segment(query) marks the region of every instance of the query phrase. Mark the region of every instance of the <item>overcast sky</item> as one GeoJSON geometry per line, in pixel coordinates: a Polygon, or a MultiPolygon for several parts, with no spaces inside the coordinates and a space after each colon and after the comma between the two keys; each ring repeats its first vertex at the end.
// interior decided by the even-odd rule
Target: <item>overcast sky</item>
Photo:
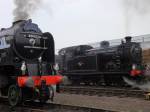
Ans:
{"type": "MultiPolygon", "coordinates": [[[[31,17],[35,23],[39,25],[43,32],[49,31],[53,34],[55,41],[56,45],[56,49],[61,49],[59,48],[75,45],[91,43],[100,41],[113,39],[122,38],[127,35],[141,35],[150,33],[150,13],[149,8],[150,4],[150,0],[43,0],[43,4],[41,4],[36,12],[31,17]]],[[[12,0],[0,0],[0,27],[7,27],[11,26],[13,19],[13,10],[15,7],[12,0]]]]}

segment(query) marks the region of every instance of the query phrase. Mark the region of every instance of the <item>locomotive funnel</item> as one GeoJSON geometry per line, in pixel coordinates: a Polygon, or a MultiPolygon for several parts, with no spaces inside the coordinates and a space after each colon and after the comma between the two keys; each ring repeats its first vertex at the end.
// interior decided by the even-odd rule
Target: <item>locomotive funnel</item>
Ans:
{"type": "Polygon", "coordinates": [[[14,25],[21,22],[26,21],[32,22],[32,19],[28,19],[30,20],[18,20],[13,22],[13,26],[14,25]]]}
{"type": "Polygon", "coordinates": [[[132,38],[131,36],[127,36],[125,37],[126,43],[131,42],[132,38]]]}
{"type": "Polygon", "coordinates": [[[21,21],[26,21],[24,20],[17,20],[19,21],[14,21],[13,24],[13,26],[17,24],[18,23],[23,22],[21,21]]]}
{"type": "Polygon", "coordinates": [[[100,47],[103,48],[108,48],[110,45],[109,41],[103,41],[100,43],[100,47]]]}

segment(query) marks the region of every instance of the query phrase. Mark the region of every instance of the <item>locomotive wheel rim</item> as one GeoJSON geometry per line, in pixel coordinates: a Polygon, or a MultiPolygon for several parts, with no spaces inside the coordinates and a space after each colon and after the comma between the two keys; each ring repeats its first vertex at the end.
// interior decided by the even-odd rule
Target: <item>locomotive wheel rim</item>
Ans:
{"type": "Polygon", "coordinates": [[[16,106],[19,102],[20,97],[19,93],[19,89],[16,85],[12,85],[9,87],[8,94],[8,100],[10,105],[12,106],[16,106]]]}

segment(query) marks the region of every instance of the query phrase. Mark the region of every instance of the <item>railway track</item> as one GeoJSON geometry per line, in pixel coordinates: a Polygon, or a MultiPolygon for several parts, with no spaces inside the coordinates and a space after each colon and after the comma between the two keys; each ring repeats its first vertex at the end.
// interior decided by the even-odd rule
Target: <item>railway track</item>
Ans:
{"type": "Polygon", "coordinates": [[[3,110],[3,112],[115,112],[117,111],[113,111],[107,110],[99,109],[84,107],[76,106],[66,105],[51,103],[42,104],[38,102],[34,102],[28,101],[23,104],[19,105],[15,107],[10,107],[8,104],[7,100],[5,99],[1,99],[0,102],[0,110],[3,110]]]}
{"type": "Polygon", "coordinates": [[[92,95],[103,96],[112,96],[125,97],[129,97],[144,98],[145,96],[145,92],[141,90],[137,89],[128,88],[126,87],[127,88],[123,87],[125,88],[109,87],[92,87],[88,86],[90,87],[84,86],[85,87],[81,86],[77,86],[79,87],[73,86],[60,86],[60,92],[62,93],[77,94],[87,95],[94,96],[92,95]]]}

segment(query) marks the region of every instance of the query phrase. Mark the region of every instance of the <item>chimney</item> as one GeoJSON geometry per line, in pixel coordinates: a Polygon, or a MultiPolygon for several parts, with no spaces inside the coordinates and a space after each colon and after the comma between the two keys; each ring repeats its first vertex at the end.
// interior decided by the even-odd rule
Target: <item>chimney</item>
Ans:
{"type": "Polygon", "coordinates": [[[126,43],[127,43],[131,42],[132,38],[131,36],[127,36],[125,37],[126,43]]]}
{"type": "Polygon", "coordinates": [[[103,48],[108,48],[110,45],[109,41],[103,41],[101,42],[100,43],[100,47],[103,48]]]}
{"type": "Polygon", "coordinates": [[[13,24],[13,26],[21,22],[26,21],[24,20],[17,20],[19,21],[14,21],[13,24]]]}

